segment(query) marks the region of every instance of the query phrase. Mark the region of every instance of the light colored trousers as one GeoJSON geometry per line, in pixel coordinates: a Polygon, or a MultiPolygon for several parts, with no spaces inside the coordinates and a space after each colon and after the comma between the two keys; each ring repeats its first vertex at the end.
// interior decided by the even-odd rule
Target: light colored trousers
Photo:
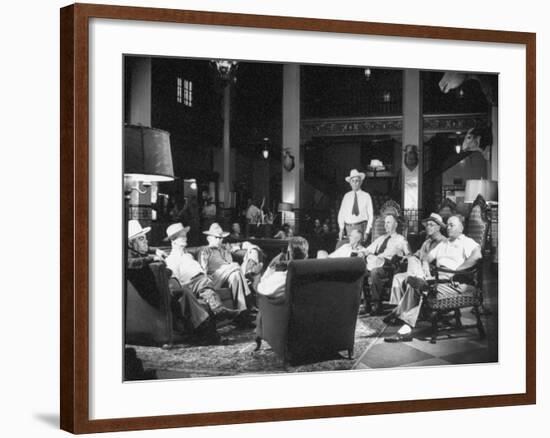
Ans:
{"type": "MultiPolygon", "coordinates": [[[[406,273],[402,273],[394,275],[390,304],[398,304],[393,312],[395,316],[411,327],[415,327],[420,312],[422,301],[422,295],[417,293],[415,289],[406,283],[406,279],[410,276],[412,276],[424,279],[426,278],[419,259],[413,256],[408,258],[408,268],[406,273]]],[[[440,299],[457,295],[471,294],[475,293],[475,289],[472,285],[443,283],[437,285],[437,298],[440,299]]]]}

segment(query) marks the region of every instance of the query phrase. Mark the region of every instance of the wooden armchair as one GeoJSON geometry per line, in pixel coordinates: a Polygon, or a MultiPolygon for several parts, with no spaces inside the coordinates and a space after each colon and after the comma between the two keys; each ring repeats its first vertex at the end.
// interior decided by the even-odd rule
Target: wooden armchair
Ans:
{"type": "Polygon", "coordinates": [[[468,269],[456,271],[441,267],[434,267],[432,271],[436,279],[429,282],[429,289],[424,297],[424,311],[430,312],[428,316],[432,326],[432,330],[430,342],[435,345],[439,331],[439,324],[449,312],[454,312],[455,323],[455,327],[447,327],[446,331],[453,328],[462,329],[477,327],[480,339],[485,338],[485,331],[480,316],[479,309],[482,303],[482,293],[479,274],[482,266],[481,261],[474,266],[468,269]],[[452,296],[438,297],[437,289],[439,285],[444,284],[452,285],[453,282],[468,286],[467,290],[452,296]],[[474,307],[476,318],[476,324],[467,325],[463,325],[461,319],[461,309],[474,307]],[[443,279],[439,277],[441,273],[452,275],[451,279],[443,279]]]}

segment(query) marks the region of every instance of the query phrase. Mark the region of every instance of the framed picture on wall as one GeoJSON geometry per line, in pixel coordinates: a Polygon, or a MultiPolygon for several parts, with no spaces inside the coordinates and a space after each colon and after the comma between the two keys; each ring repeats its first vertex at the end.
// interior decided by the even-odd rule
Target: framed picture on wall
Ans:
{"type": "Polygon", "coordinates": [[[61,9],[61,428],[74,433],[83,433],[528,404],[535,402],[535,242],[516,230],[533,229],[535,202],[535,35],[527,33],[95,5],[77,4],[61,9]]]}

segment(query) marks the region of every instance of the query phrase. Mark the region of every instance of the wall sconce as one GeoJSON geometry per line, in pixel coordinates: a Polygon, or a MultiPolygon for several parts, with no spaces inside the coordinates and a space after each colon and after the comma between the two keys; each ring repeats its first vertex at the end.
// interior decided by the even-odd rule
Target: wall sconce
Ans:
{"type": "Polygon", "coordinates": [[[264,145],[264,146],[262,150],[262,154],[263,158],[267,160],[269,157],[269,150],[268,146],[269,138],[265,137],[264,139],[263,137],[264,145]]]}
{"type": "Polygon", "coordinates": [[[366,81],[369,81],[372,73],[370,68],[368,67],[364,69],[364,74],[366,81]]]}
{"type": "Polygon", "coordinates": [[[458,131],[455,134],[455,150],[456,154],[460,154],[462,148],[460,143],[459,142],[459,136],[461,133],[462,132],[458,131]]]}

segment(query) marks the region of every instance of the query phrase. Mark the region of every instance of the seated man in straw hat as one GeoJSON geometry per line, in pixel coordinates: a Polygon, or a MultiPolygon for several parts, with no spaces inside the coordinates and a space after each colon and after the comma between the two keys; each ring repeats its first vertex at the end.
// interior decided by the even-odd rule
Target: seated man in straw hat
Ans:
{"type": "Polygon", "coordinates": [[[352,169],[349,176],[344,179],[350,184],[352,190],[346,193],[342,200],[338,215],[339,235],[339,240],[342,240],[344,231],[345,230],[348,237],[353,229],[357,229],[361,232],[363,240],[366,240],[372,226],[374,217],[372,202],[370,194],[360,189],[365,177],[365,173],[352,169]]]}
{"type": "Polygon", "coordinates": [[[186,249],[188,241],[187,237],[190,227],[184,227],[180,222],[169,226],[166,231],[167,236],[165,240],[170,240],[172,249],[166,260],[167,267],[172,271],[172,277],[178,280],[181,286],[187,287],[191,290],[195,297],[204,301],[213,315],[219,319],[223,319],[227,318],[232,319],[238,315],[239,311],[223,306],[220,298],[215,291],[213,282],[206,274],[200,265],[186,249]]]}
{"type": "MultiPolygon", "coordinates": [[[[430,276],[428,260],[428,256],[429,252],[446,239],[440,231],[446,227],[440,215],[436,213],[432,213],[431,215],[422,221],[425,228],[427,237],[419,250],[413,255],[408,257],[407,272],[394,274],[391,291],[390,304],[395,305],[399,305],[405,293],[406,282],[408,278],[412,277],[425,279],[430,276]]],[[[391,321],[395,316],[393,312],[384,320],[387,322],[391,321]]]]}
{"type": "MultiPolygon", "coordinates": [[[[426,256],[429,263],[434,262],[439,267],[444,267],[455,271],[469,268],[475,265],[482,256],[480,246],[472,239],[463,234],[464,220],[461,215],[454,215],[449,218],[447,223],[448,239],[435,246],[426,256]]],[[[421,297],[415,290],[428,290],[427,278],[412,277],[407,280],[408,284],[405,294],[395,312],[396,317],[405,323],[398,331],[396,335],[385,338],[385,342],[407,342],[412,341],[412,330],[415,326],[418,318],[422,302],[421,297]]],[[[475,287],[471,285],[454,281],[451,274],[441,273],[439,279],[449,279],[448,283],[437,284],[437,299],[455,296],[459,294],[463,295],[475,293],[475,287]]]]}
{"type": "MultiPolygon", "coordinates": [[[[155,308],[160,306],[160,295],[154,274],[149,265],[154,262],[165,263],[164,259],[166,255],[163,251],[149,248],[146,234],[150,231],[150,227],[142,228],[138,220],[129,220],[128,225],[128,254],[126,275],[128,280],[132,283],[142,298],[155,308]]],[[[182,310],[181,317],[190,324],[196,334],[200,336],[200,340],[209,343],[219,343],[219,336],[211,322],[209,313],[202,307],[193,294],[186,289],[183,289],[179,302],[182,310]]],[[[167,273],[172,274],[168,269],[167,273]]]]}
{"type": "Polygon", "coordinates": [[[202,249],[198,257],[200,265],[206,274],[211,277],[215,288],[219,288],[227,286],[231,288],[234,303],[236,308],[241,312],[248,310],[248,303],[251,297],[251,293],[244,275],[239,264],[234,262],[230,251],[222,245],[223,239],[230,234],[224,231],[218,223],[213,223],[208,230],[203,232],[207,237],[208,245],[202,249]]]}

